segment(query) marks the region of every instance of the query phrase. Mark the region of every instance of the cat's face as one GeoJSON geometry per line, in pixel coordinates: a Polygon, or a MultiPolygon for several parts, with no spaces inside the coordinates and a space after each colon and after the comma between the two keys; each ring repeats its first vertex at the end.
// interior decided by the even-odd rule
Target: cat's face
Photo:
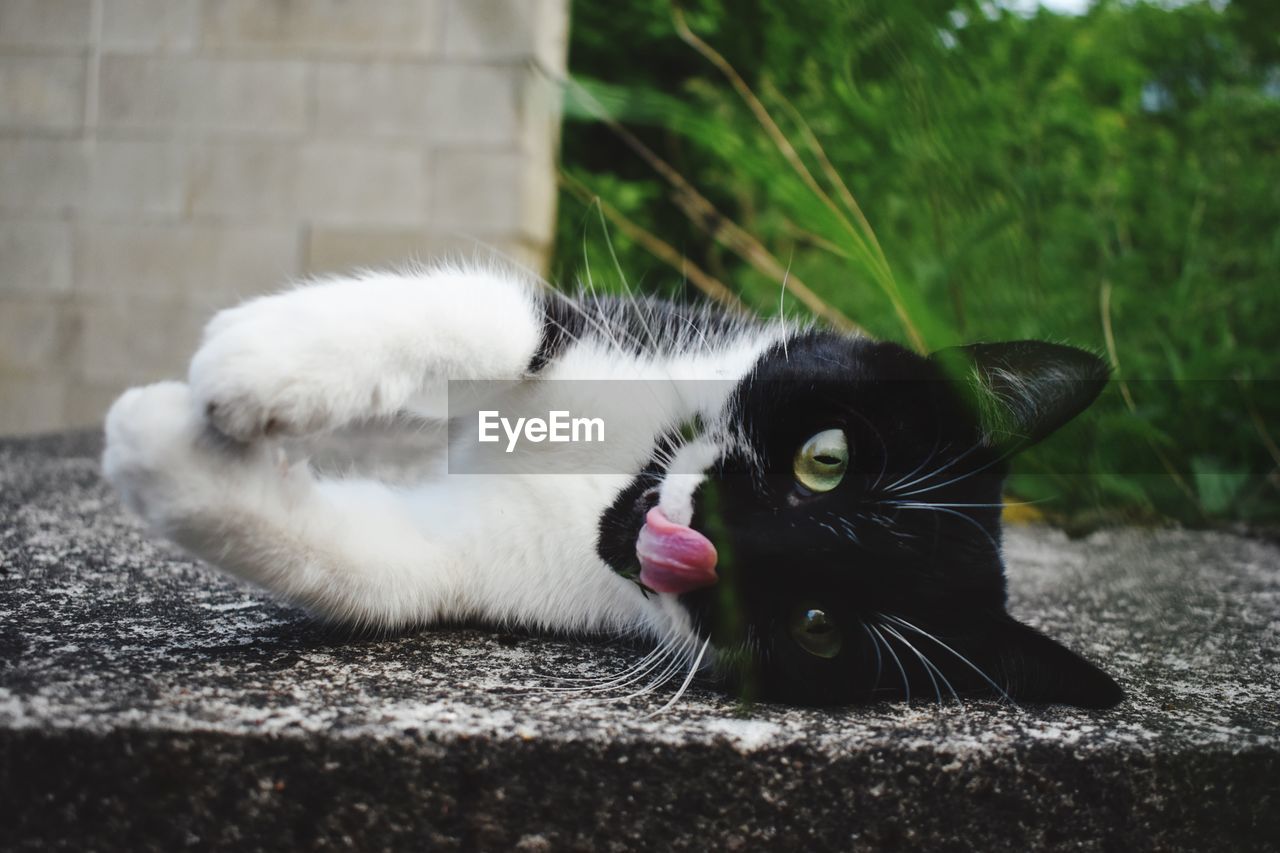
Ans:
{"type": "MultiPolygon", "coordinates": [[[[1074,349],[1030,342],[972,347],[925,359],[895,346],[818,332],[768,353],[737,389],[719,422],[706,425],[701,441],[716,448],[692,497],[690,528],[714,545],[714,579],[678,596],[700,638],[710,638],[721,672],[743,696],[808,704],[831,704],[885,697],[1008,693],[1013,699],[1104,706],[1119,700],[1120,690],[1102,671],[1006,615],[1004,570],[1000,552],[1001,487],[1011,453],[1051,432],[1091,402],[1105,378],[1105,368],[1094,357],[1074,349]]],[[[657,464],[621,496],[602,526],[601,551],[617,569],[632,563],[645,514],[662,496],[665,472],[657,464]]]]}

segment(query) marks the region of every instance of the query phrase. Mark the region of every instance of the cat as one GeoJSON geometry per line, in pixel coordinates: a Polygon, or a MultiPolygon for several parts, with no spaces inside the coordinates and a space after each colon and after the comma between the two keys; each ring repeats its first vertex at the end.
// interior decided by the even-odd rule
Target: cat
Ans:
{"type": "Polygon", "coordinates": [[[747,699],[834,706],[893,698],[995,696],[1017,702],[1109,707],[1122,699],[1122,689],[1102,670],[1006,613],[1001,541],[1002,482],[1013,454],[1053,432],[1088,406],[1108,379],[1105,363],[1082,349],[1037,341],[979,344],[922,356],[893,343],[652,298],[568,297],[510,269],[473,263],[323,280],[248,301],[211,319],[184,382],[165,382],[126,391],[107,412],[102,470],[127,505],[162,535],[209,562],[327,620],[384,630],[466,620],[536,631],[639,636],[655,648],[636,671],[664,681],[710,671],[725,688],[747,699]],[[451,444],[435,472],[409,487],[353,477],[327,479],[284,457],[278,441],[406,412],[450,423],[451,444]],[[543,444],[496,475],[468,472],[479,448],[468,424],[475,411],[572,409],[593,405],[608,408],[606,443],[543,444]],[[467,381],[475,399],[458,407],[449,382],[467,381]]]}

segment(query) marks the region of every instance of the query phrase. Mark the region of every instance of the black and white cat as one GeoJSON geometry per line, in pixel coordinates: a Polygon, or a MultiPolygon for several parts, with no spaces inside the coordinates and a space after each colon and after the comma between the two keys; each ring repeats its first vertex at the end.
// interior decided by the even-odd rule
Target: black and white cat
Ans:
{"type": "Polygon", "coordinates": [[[652,671],[684,675],[712,668],[742,696],[811,704],[844,703],[881,697],[1003,695],[1018,701],[1109,707],[1123,695],[1106,673],[1006,614],[1000,539],[1001,485],[1011,453],[1047,435],[1089,405],[1106,381],[1106,366],[1080,349],[1038,342],[974,345],[924,358],[893,344],[651,300],[563,297],[505,269],[441,266],[429,270],[323,281],[247,302],[212,319],[185,383],[167,382],[128,391],[107,414],[104,471],[126,502],[160,532],[216,566],[333,621],[385,628],[464,620],[555,632],[632,634],[653,642],[652,671]],[[484,408],[563,409],[584,384],[557,380],[643,381],[642,391],[595,397],[613,431],[609,443],[559,445],[504,473],[479,475],[441,469],[411,488],[362,479],[321,479],[303,462],[287,465],[275,441],[405,411],[443,419],[449,380],[498,381],[484,408]],[[594,454],[610,455],[603,472],[571,474],[594,454]]]}

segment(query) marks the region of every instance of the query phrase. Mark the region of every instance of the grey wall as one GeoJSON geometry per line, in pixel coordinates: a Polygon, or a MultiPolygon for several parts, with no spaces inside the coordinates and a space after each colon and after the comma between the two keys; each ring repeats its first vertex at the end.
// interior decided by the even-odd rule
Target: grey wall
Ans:
{"type": "Polygon", "coordinates": [[[114,395],[131,384],[181,375],[204,322],[213,311],[295,277],[454,251],[475,252],[479,240],[536,267],[546,259],[554,213],[555,99],[542,71],[564,72],[568,0],[0,0],[0,434],[95,424],[114,395]]]}

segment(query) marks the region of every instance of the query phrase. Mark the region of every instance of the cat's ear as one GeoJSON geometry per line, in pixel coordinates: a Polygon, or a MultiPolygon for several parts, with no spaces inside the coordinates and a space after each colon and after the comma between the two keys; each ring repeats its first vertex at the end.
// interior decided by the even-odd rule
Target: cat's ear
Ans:
{"type": "Polygon", "coordinates": [[[998,343],[982,343],[941,350],[929,356],[957,386],[978,417],[985,443],[989,446],[1012,452],[1034,444],[1058,429],[1089,406],[1105,386],[1109,373],[1106,362],[1091,353],[1069,346],[1031,340],[998,343]]]}
{"type": "Polygon", "coordinates": [[[1005,614],[1001,614],[991,622],[983,669],[1016,701],[1037,704],[1057,703],[1089,708],[1110,708],[1125,698],[1123,690],[1106,672],[1050,638],[1005,614]]]}

